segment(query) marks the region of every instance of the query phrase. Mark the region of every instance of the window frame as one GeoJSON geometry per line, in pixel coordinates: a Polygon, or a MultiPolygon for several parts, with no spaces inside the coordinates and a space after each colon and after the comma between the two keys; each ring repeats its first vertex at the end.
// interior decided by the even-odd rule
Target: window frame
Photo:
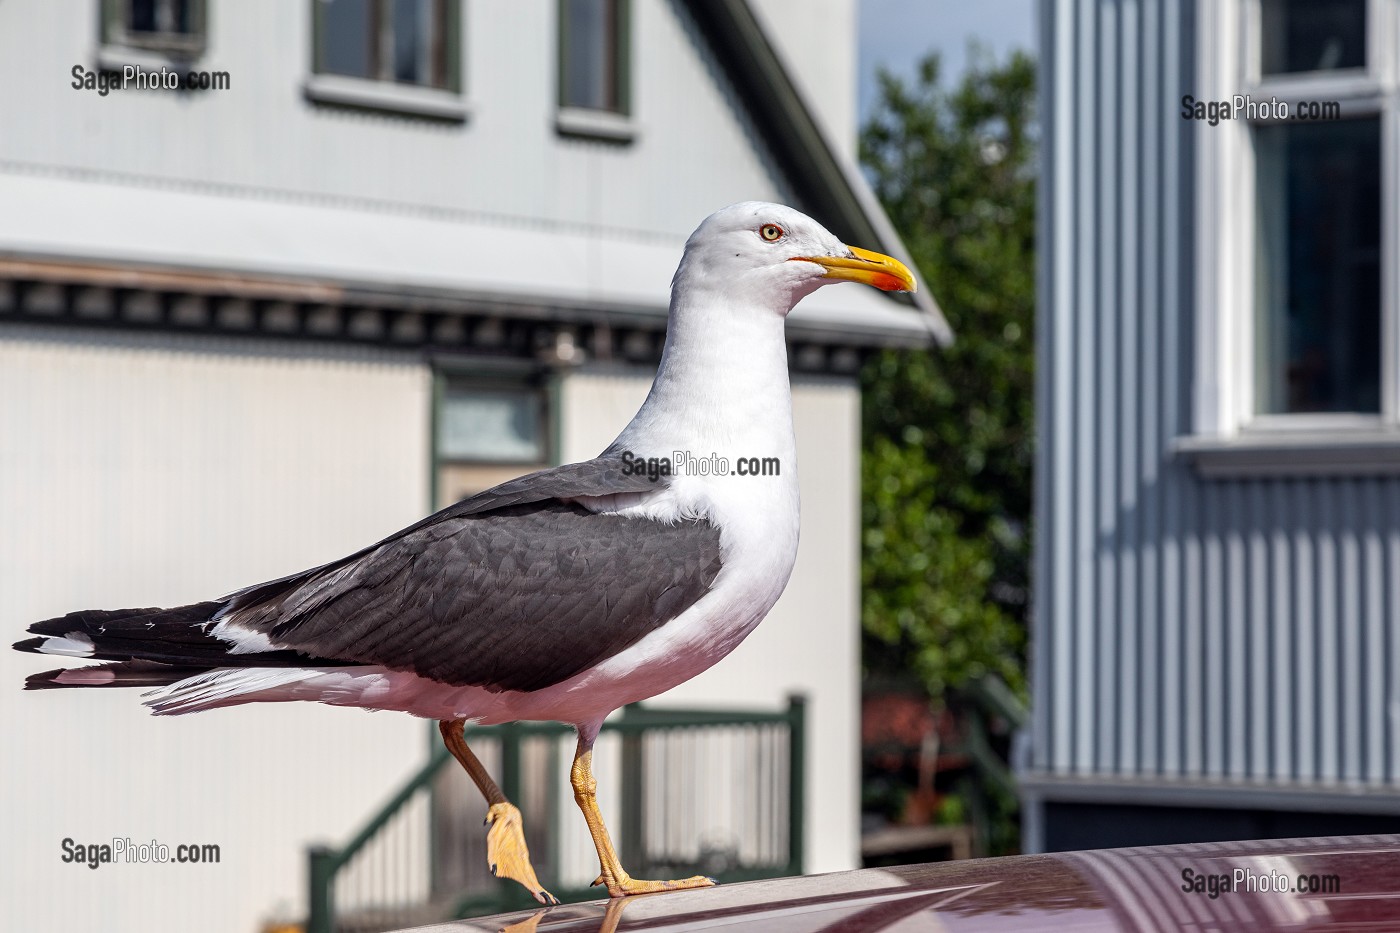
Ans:
{"type": "MultiPolygon", "coordinates": [[[[1239,93],[1258,101],[1339,100],[1343,119],[1379,117],[1381,138],[1381,403],[1379,413],[1311,413],[1257,414],[1255,392],[1258,362],[1256,347],[1257,299],[1255,122],[1223,120],[1215,127],[1190,125],[1195,145],[1195,375],[1191,436],[1183,445],[1200,453],[1213,445],[1242,441],[1257,451],[1273,447],[1281,458],[1301,447],[1325,447],[1340,437],[1400,443],[1400,266],[1393,258],[1400,254],[1400,158],[1396,139],[1400,124],[1400,44],[1395,40],[1400,0],[1367,0],[1367,48],[1364,69],[1261,75],[1262,0],[1233,0],[1203,6],[1197,26],[1197,70],[1194,93],[1199,100],[1227,100],[1239,93]]],[[[1338,462],[1343,470],[1347,444],[1340,444],[1338,462]]]]}
{"type": "Polygon", "coordinates": [[[580,106],[568,103],[568,67],[566,34],[568,27],[568,0],[557,0],[555,40],[556,48],[556,128],[562,135],[588,137],[613,142],[631,142],[638,134],[633,117],[633,14],[631,0],[612,0],[617,4],[614,73],[618,109],[603,109],[580,106]]]}
{"type": "MultiPolygon", "coordinates": [[[[141,53],[183,60],[191,60],[201,55],[207,47],[208,31],[208,17],[207,0],[188,0],[191,28],[189,33],[149,33],[128,31],[126,24],[132,0],[101,0],[101,40],[104,48],[136,50],[141,53]]],[[[172,0],[157,0],[161,3],[168,3],[172,0]]]]}
{"type": "Polygon", "coordinates": [[[441,500],[445,467],[462,466],[501,471],[512,476],[558,464],[561,437],[559,375],[532,364],[515,361],[447,358],[434,360],[432,364],[432,390],[430,419],[430,493],[434,510],[445,505],[441,500]],[[490,460],[445,456],[442,449],[441,422],[450,385],[484,392],[501,391],[525,391],[535,396],[539,409],[540,460],[490,460]]]}
{"type": "MultiPolygon", "coordinates": [[[[322,39],[324,31],[324,0],[310,0],[311,10],[309,73],[303,87],[304,96],[313,103],[389,112],[459,123],[469,118],[471,110],[464,96],[465,44],[465,0],[439,0],[443,10],[443,86],[398,82],[391,77],[392,56],[378,55],[380,77],[346,75],[324,71],[322,39]]],[[[378,42],[382,50],[387,43],[386,28],[391,22],[390,3],[371,0],[379,9],[378,42]]]]}

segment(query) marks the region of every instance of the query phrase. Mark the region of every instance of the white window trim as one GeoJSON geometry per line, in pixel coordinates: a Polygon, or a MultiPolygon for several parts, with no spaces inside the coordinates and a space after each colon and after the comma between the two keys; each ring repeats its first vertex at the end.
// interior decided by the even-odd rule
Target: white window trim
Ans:
{"type": "Polygon", "coordinates": [[[1383,189],[1385,193],[1381,220],[1382,404],[1379,416],[1348,414],[1255,415],[1255,376],[1255,163],[1250,123],[1228,119],[1214,127],[1198,125],[1195,131],[1195,375],[1192,420],[1194,435],[1178,443],[1207,473],[1229,460],[1250,472],[1272,453],[1289,459],[1305,448],[1333,450],[1334,456],[1310,455],[1311,471],[1356,472],[1360,465],[1350,453],[1365,448],[1364,472],[1376,472],[1378,459],[1400,472],[1400,151],[1400,94],[1395,93],[1400,53],[1400,0],[1368,0],[1367,69],[1301,79],[1294,75],[1259,79],[1259,0],[1228,0],[1198,6],[1196,99],[1229,100],[1241,92],[1260,98],[1338,99],[1345,115],[1381,114],[1383,189]]]}
{"type": "Polygon", "coordinates": [[[353,107],[425,117],[452,122],[465,122],[472,114],[472,106],[460,93],[450,90],[324,73],[312,73],[303,81],[303,93],[308,100],[317,103],[353,107]]]}
{"type": "Polygon", "coordinates": [[[121,71],[129,65],[145,71],[158,71],[162,68],[180,71],[186,70],[199,56],[173,53],[134,46],[108,43],[99,46],[94,54],[98,69],[108,71],[121,71]]]}
{"type": "Polygon", "coordinates": [[[612,142],[631,142],[638,137],[640,130],[635,120],[626,114],[575,107],[561,107],[556,112],[555,129],[562,135],[594,138],[612,142]]]}

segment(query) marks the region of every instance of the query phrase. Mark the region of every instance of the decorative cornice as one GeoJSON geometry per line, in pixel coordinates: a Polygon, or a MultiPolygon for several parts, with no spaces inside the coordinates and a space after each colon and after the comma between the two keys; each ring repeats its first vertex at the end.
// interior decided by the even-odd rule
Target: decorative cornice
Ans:
{"type": "MultiPolygon", "coordinates": [[[[420,350],[433,358],[461,356],[532,361],[543,367],[566,368],[585,362],[615,362],[651,366],[659,360],[664,341],[665,309],[638,307],[601,307],[543,299],[537,302],[443,291],[175,269],[0,257],[0,325],[25,323],[143,331],[308,340],[420,350]]],[[[848,335],[790,326],[790,360],[794,371],[851,375],[858,370],[865,348],[850,347],[848,335]]]]}

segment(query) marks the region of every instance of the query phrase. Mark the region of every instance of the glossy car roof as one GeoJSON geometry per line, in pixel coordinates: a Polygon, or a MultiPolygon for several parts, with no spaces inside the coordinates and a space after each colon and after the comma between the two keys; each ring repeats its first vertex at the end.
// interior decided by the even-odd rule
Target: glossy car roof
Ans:
{"type": "Polygon", "coordinates": [[[423,928],[450,933],[608,933],[754,929],[776,933],[908,933],[951,931],[1327,930],[1400,929],[1400,837],[1380,835],[1198,844],[1075,852],[876,869],[721,886],[717,888],[571,905],[423,928]]]}

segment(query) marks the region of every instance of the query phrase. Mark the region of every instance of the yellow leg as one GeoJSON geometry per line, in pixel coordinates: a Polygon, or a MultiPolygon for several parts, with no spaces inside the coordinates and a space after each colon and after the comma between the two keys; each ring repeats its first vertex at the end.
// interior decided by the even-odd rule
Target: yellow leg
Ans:
{"type": "Polygon", "coordinates": [[[493,875],[514,880],[525,886],[538,901],[544,904],[557,904],[558,900],[540,885],[531,863],[523,832],[522,818],[519,809],[509,802],[467,745],[463,732],[465,720],[443,720],[438,723],[445,745],[476,784],[488,803],[487,826],[487,858],[493,875]]]}
{"type": "Polygon", "coordinates": [[[610,897],[662,892],[712,886],[716,883],[711,877],[699,876],[673,881],[645,881],[631,878],[621,865],[596,802],[596,782],[591,769],[592,741],[581,734],[577,751],[571,770],[571,781],[576,801],[585,818],[600,860],[601,875],[596,883],[606,884],[610,897]]]}

